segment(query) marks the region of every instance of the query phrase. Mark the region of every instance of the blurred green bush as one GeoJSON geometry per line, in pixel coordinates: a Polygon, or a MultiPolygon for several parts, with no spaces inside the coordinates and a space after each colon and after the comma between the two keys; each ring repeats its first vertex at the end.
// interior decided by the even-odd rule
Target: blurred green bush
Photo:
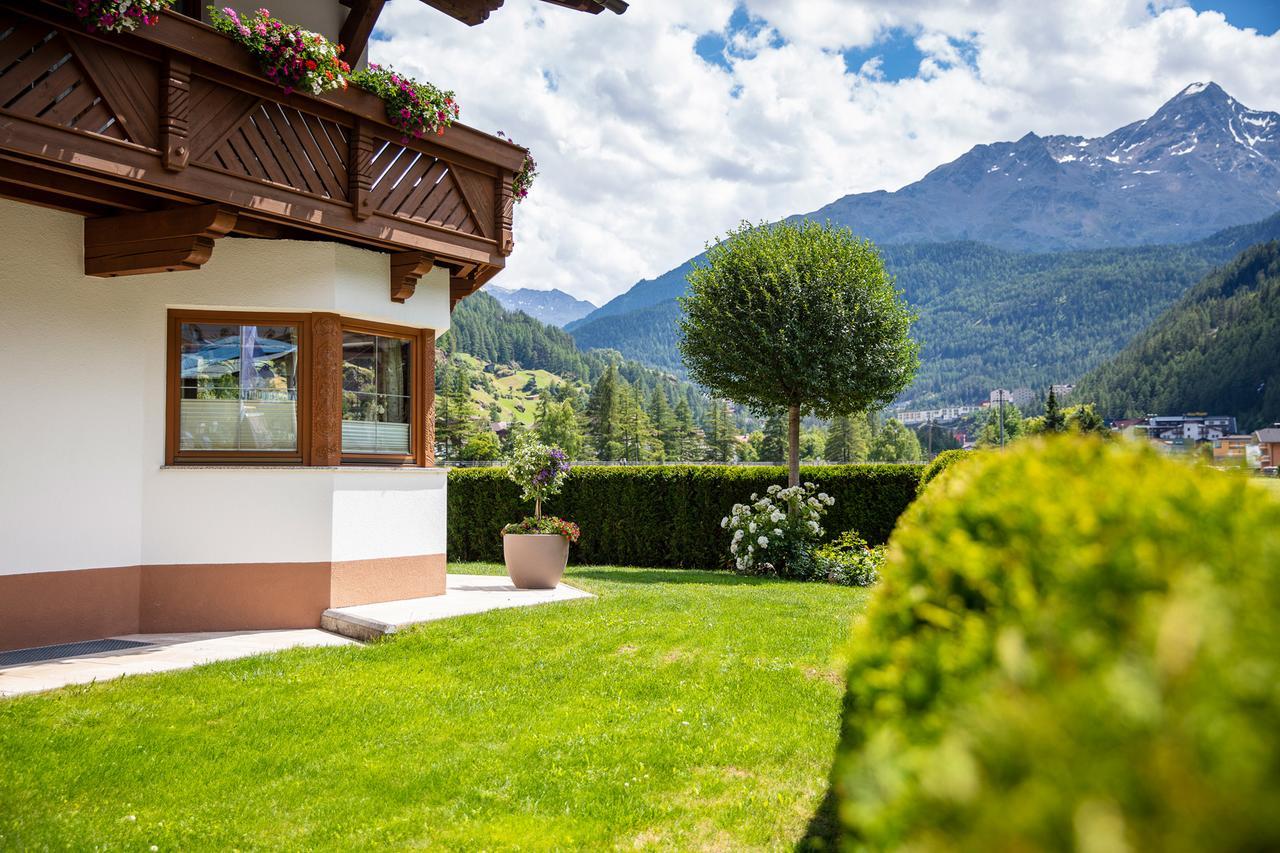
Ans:
{"type": "Polygon", "coordinates": [[[936,851],[1183,851],[1280,849],[1280,504],[1245,477],[1191,466],[1127,442],[1061,438],[1023,442],[1003,453],[980,453],[934,485],[908,510],[893,537],[881,582],[851,644],[843,732],[832,779],[845,849],[936,851]]]}

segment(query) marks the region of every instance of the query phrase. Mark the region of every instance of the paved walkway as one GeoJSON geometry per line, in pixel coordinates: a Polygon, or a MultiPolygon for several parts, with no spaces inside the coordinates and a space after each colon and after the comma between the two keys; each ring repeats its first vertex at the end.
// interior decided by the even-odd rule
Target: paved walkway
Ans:
{"type": "Polygon", "coordinates": [[[153,673],[189,668],[201,664],[244,657],[298,647],[354,645],[355,641],[316,629],[121,635],[112,639],[143,642],[148,645],[113,651],[20,664],[0,669],[0,697],[4,697],[53,689],[69,685],[109,680],[126,675],[153,673]]]}
{"type": "Polygon", "coordinates": [[[331,609],[321,618],[324,630],[314,629],[123,635],[112,639],[142,642],[144,646],[0,667],[0,698],[134,675],[184,669],[210,662],[240,658],[298,647],[359,645],[356,639],[366,640],[393,633],[413,624],[491,610],[594,597],[565,583],[551,590],[517,590],[505,576],[448,574],[446,595],[384,603],[331,609]]]}

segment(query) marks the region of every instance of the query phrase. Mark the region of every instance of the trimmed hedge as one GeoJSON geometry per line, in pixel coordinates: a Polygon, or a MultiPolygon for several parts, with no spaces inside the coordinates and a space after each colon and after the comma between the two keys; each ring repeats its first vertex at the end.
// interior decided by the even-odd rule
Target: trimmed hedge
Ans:
{"type": "MultiPolygon", "coordinates": [[[[770,484],[786,485],[786,469],[779,466],[577,466],[569,474],[562,492],[545,503],[543,511],[578,523],[583,537],[570,551],[574,563],[715,569],[728,563],[728,536],[719,524],[735,503],[745,502],[753,492],[763,493],[770,484]]],[[[873,544],[886,541],[898,518],[915,497],[922,468],[917,465],[850,465],[801,468],[802,481],[813,481],[836,499],[823,524],[832,538],[852,528],[873,544]]],[[[507,479],[504,468],[458,468],[448,472],[448,547],[450,560],[502,561],[501,528],[531,512],[533,504],[520,501],[518,487],[507,479]]]]}
{"type": "Polygon", "coordinates": [[[968,456],[972,452],[959,449],[943,450],[930,462],[924,468],[921,475],[918,492],[922,494],[927,485],[951,467],[968,456]]]}
{"type": "Polygon", "coordinates": [[[1065,437],[1021,442],[1002,453],[980,453],[926,490],[894,532],[882,581],[851,643],[843,733],[832,778],[844,849],[939,851],[1228,851],[1280,849],[1280,598],[1280,503],[1246,477],[1194,467],[1134,444],[1065,437]]]}

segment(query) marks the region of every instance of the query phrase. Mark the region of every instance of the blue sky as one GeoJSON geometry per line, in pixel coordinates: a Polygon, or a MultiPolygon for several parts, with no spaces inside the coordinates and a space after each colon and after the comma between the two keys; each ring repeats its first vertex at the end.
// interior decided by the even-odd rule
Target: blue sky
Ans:
{"type": "Polygon", "coordinates": [[[1252,28],[1264,35],[1270,35],[1280,30],[1280,0],[1192,0],[1190,5],[1198,11],[1216,11],[1224,13],[1229,23],[1240,28],[1252,28]]]}
{"type": "MultiPolygon", "coordinates": [[[[926,56],[915,43],[920,31],[898,27],[887,29],[878,36],[874,44],[840,51],[851,74],[864,70],[888,82],[916,77],[926,56]]],[[[1240,29],[1252,28],[1265,36],[1280,31],[1280,0],[1191,0],[1186,4],[1198,12],[1216,11],[1225,15],[1229,24],[1240,29]]],[[[734,10],[726,31],[705,33],[696,40],[696,52],[705,60],[728,71],[731,56],[737,55],[730,42],[735,36],[755,37],[768,23],[749,15],[745,6],[740,5],[734,10]]],[[[953,41],[966,61],[973,62],[974,50],[964,41],[953,41]]]]}
{"type": "Polygon", "coordinates": [[[542,172],[531,196],[517,211],[516,249],[501,280],[506,287],[558,288],[597,303],[681,264],[729,226],[813,211],[849,193],[899,189],[979,144],[1018,139],[1027,133],[1096,136],[1149,116],[1190,83],[1213,80],[1251,109],[1280,110],[1280,0],[633,0],[626,15],[582,15],[535,0],[507,0],[483,27],[465,28],[416,0],[392,0],[383,15],[372,57],[458,93],[464,123],[485,131],[503,130],[532,149],[542,172]]]}

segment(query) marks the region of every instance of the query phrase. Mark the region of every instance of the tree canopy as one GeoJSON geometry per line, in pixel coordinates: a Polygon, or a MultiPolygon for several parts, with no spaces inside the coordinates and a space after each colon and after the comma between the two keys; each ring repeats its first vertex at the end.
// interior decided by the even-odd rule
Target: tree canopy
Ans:
{"type": "Polygon", "coordinates": [[[679,301],[686,314],[680,324],[680,348],[691,378],[716,393],[762,414],[780,408],[788,410],[791,482],[798,482],[799,418],[806,413],[826,418],[885,407],[909,384],[918,366],[918,346],[908,334],[915,317],[894,286],[874,245],[848,231],[807,220],[796,223],[743,225],[708,248],[705,262],[696,264],[688,276],[689,292],[679,301]]]}

